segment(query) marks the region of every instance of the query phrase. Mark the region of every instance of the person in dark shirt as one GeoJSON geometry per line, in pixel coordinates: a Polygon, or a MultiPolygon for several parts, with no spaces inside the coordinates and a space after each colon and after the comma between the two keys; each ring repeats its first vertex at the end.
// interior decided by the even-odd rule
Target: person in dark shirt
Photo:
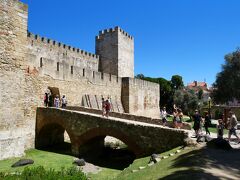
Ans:
{"type": "Polygon", "coordinates": [[[208,129],[211,124],[211,120],[208,112],[206,110],[205,115],[205,119],[204,117],[205,121],[204,119],[204,125],[206,133],[207,134],[211,135],[210,134],[210,133],[209,129],[208,129]]]}
{"type": "Polygon", "coordinates": [[[198,111],[199,110],[195,110],[195,114],[192,116],[194,123],[193,129],[195,130],[196,137],[200,136],[199,135],[200,125],[201,121],[201,117],[198,111]]]}

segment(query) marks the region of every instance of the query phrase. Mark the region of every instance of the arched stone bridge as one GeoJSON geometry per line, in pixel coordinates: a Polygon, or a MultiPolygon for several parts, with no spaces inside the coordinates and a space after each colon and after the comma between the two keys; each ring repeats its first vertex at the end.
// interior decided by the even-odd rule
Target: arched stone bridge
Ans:
{"type": "Polygon", "coordinates": [[[188,136],[188,132],[183,130],[173,129],[158,125],[134,121],[113,117],[105,118],[100,115],[84,112],[52,108],[37,108],[36,127],[36,137],[35,144],[37,148],[59,143],[64,141],[64,132],[67,131],[71,141],[72,153],[77,156],[86,151],[90,148],[99,149],[104,145],[104,138],[107,136],[112,136],[124,142],[128,147],[137,157],[165,151],[184,144],[186,139],[188,136]]]}

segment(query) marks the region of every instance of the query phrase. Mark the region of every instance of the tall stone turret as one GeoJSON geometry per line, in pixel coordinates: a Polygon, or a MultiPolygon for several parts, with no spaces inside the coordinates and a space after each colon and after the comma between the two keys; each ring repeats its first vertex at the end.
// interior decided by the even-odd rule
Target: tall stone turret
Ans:
{"type": "Polygon", "coordinates": [[[108,73],[119,76],[120,77],[134,77],[134,40],[132,36],[131,36],[120,28],[118,27],[113,28],[115,29],[108,29],[101,31],[100,31],[98,36],[96,36],[96,54],[100,56],[99,67],[99,71],[106,73],[108,73]]]}
{"type": "Polygon", "coordinates": [[[24,87],[25,81],[24,77],[26,65],[26,61],[25,56],[26,56],[27,30],[28,9],[27,5],[24,4],[17,0],[0,0],[0,61],[0,159],[2,159],[14,156],[19,156],[23,154],[25,149],[26,143],[26,136],[25,130],[18,128],[23,127],[24,121],[24,87]]]}

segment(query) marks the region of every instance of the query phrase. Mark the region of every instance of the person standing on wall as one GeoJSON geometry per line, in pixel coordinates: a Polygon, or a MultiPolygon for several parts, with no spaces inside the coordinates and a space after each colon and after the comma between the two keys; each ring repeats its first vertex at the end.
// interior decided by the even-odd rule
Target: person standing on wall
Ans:
{"type": "Polygon", "coordinates": [[[55,95],[57,96],[54,98],[54,106],[57,108],[59,108],[60,102],[59,95],[55,95]]]}
{"type": "Polygon", "coordinates": [[[66,108],[67,104],[67,100],[65,95],[63,95],[61,99],[62,104],[62,108],[66,108]]]}

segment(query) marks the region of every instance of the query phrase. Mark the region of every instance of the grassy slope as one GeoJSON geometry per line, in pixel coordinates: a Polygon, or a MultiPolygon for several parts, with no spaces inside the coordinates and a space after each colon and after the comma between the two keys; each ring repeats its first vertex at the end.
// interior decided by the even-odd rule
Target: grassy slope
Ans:
{"type": "Polygon", "coordinates": [[[61,167],[70,167],[72,166],[73,158],[72,156],[65,155],[53,153],[51,152],[42,151],[34,149],[33,149],[31,150],[26,151],[26,156],[25,156],[21,158],[14,158],[6,160],[0,161],[0,172],[9,172],[22,171],[24,168],[25,167],[11,168],[12,163],[13,164],[20,159],[25,158],[33,159],[34,160],[34,164],[29,166],[33,167],[40,166],[40,165],[45,167],[46,168],[53,168],[60,171],[61,167]]]}
{"type": "MultiPolygon", "coordinates": [[[[150,159],[150,157],[146,157],[138,159],[137,159],[127,168],[123,171],[107,169],[103,169],[103,171],[98,174],[93,174],[89,175],[89,178],[95,180],[101,180],[120,179],[138,179],[138,180],[142,179],[146,179],[156,177],[160,177],[171,174],[172,170],[173,172],[174,170],[169,168],[171,165],[171,161],[183,153],[179,153],[179,154],[173,157],[163,160],[158,164],[151,167],[147,167],[147,168],[136,173],[132,173],[132,170],[136,170],[141,166],[147,166],[148,163],[150,159]],[[164,171],[162,170],[160,171],[159,169],[164,169],[164,171]],[[165,172],[162,174],[159,172],[163,172],[161,171],[165,172]],[[151,174],[150,176],[148,175],[151,174]]],[[[161,154],[161,156],[165,156],[176,151],[176,150],[180,148],[176,148],[174,149],[161,154]]]]}
{"type": "MultiPolygon", "coordinates": [[[[149,161],[150,157],[147,157],[140,159],[135,160],[133,164],[128,168],[121,172],[116,178],[116,179],[121,180],[131,179],[132,180],[138,180],[142,179],[146,180],[151,179],[157,179],[162,178],[171,174],[177,171],[182,171],[187,170],[189,169],[185,167],[175,168],[172,167],[175,159],[176,159],[181,155],[186,153],[190,151],[191,150],[184,150],[184,151],[172,157],[170,157],[167,159],[162,160],[158,163],[150,167],[147,166],[147,165],[149,161]],[[135,173],[132,173],[132,170],[136,170],[141,166],[146,166],[146,168],[135,173]]],[[[176,152],[177,149],[179,149],[179,147],[170,151],[161,154],[162,156],[167,155],[170,153],[176,152]]]]}

